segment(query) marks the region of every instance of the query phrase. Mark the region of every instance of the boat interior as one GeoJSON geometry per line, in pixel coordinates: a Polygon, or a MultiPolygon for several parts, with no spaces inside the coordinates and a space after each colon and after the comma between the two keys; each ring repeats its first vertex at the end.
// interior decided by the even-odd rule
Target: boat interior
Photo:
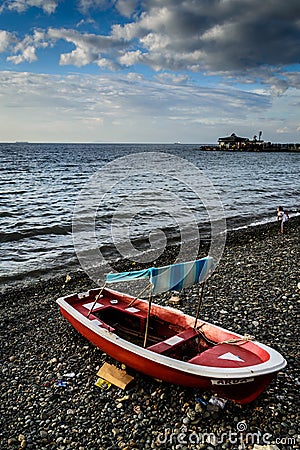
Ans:
{"type": "Polygon", "coordinates": [[[77,301],[73,306],[95,324],[102,328],[107,329],[120,337],[141,347],[145,346],[148,350],[171,357],[172,358],[184,361],[188,361],[198,355],[202,352],[216,345],[206,338],[200,327],[196,329],[192,327],[184,327],[163,319],[152,313],[150,314],[149,321],[146,344],[144,342],[147,325],[147,310],[139,308],[135,303],[131,305],[119,298],[116,298],[103,294],[93,307],[94,302],[90,298],[86,301],[77,301]]]}

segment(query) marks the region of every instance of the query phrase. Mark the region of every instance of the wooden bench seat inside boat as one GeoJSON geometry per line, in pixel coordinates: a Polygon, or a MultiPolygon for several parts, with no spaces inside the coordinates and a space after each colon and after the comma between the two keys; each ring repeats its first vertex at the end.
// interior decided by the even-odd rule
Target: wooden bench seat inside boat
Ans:
{"type": "Polygon", "coordinates": [[[168,353],[168,352],[178,348],[192,340],[198,335],[194,328],[191,327],[165,340],[151,346],[147,347],[147,349],[156,353],[163,354],[168,353]]]}
{"type": "Polygon", "coordinates": [[[134,306],[130,306],[121,300],[113,299],[105,297],[101,297],[94,305],[94,302],[88,302],[76,307],[78,308],[76,309],[86,316],[87,316],[92,307],[92,311],[89,316],[89,319],[94,321],[97,326],[97,320],[101,323],[101,327],[109,329],[111,331],[118,331],[122,326],[135,331],[144,332],[147,316],[147,312],[134,306]]]}
{"type": "Polygon", "coordinates": [[[121,311],[129,315],[132,315],[140,318],[141,319],[146,319],[147,314],[146,311],[141,310],[133,306],[127,306],[129,305],[118,300],[111,300],[106,298],[102,298],[94,304],[94,302],[89,302],[76,307],[76,309],[84,315],[87,315],[92,307],[92,315],[96,312],[101,312],[109,309],[112,311],[121,311]]]}

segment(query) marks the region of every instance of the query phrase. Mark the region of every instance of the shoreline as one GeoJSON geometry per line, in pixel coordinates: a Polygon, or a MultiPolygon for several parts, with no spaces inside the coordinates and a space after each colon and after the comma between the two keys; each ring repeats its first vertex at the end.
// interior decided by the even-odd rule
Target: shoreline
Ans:
{"type": "MultiPolygon", "coordinates": [[[[213,433],[217,436],[227,432],[227,439],[218,447],[199,444],[202,449],[233,449],[227,430],[237,433],[237,424],[245,422],[248,433],[270,434],[271,443],[279,438],[278,448],[290,450],[297,447],[296,440],[285,445],[282,439],[295,438],[299,421],[299,374],[297,366],[299,334],[297,319],[300,304],[299,273],[300,260],[299,241],[300,216],[290,218],[287,235],[280,235],[277,222],[228,232],[225,249],[219,265],[207,283],[201,315],[203,319],[243,334],[253,334],[257,340],[278,350],[287,360],[288,364],[262,395],[250,405],[240,406],[228,401],[223,409],[210,410],[205,404],[213,395],[209,392],[204,392],[158,382],[135,372],[134,384],[125,392],[113,386],[106,392],[95,386],[97,370],[105,361],[118,364],[78,334],[60,314],[55,300],[60,296],[89,289],[96,285],[81,271],[7,289],[0,295],[2,359],[0,448],[19,449],[21,440],[26,442],[26,448],[40,450],[65,450],[72,448],[79,450],[94,450],[174,448],[178,445],[178,435],[185,428],[199,437],[201,433],[213,433]],[[163,436],[167,429],[173,430],[174,440],[169,446],[159,445],[159,436],[163,436]],[[66,387],[57,387],[57,380],[66,379],[66,387]],[[75,374],[69,378],[63,374],[75,374]],[[72,278],[66,282],[66,275],[72,278]]],[[[198,294],[197,286],[180,293],[180,309],[193,315],[195,308],[194,301],[198,294]]],[[[173,246],[163,263],[167,264],[177,251],[173,246]]],[[[127,270],[129,266],[120,261],[118,270],[127,270]]],[[[187,439],[186,448],[198,448],[187,439]]],[[[163,294],[154,301],[163,301],[168,295],[163,294]]],[[[254,445],[249,443],[243,448],[252,449],[254,445]]],[[[205,257],[205,246],[200,249],[205,257]]]]}
{"type": "MultiPolygon", "coordinates": [[[[53,269],[48,273],[44,271],[38,275],[28,275],[20,274],[13,278],[9,278],[8,282],[2,281],[0,284],[0,305],[1,303],[1,296],[8,292],[26,288],[33,289],[35,285],[42,285],[49,282],[61,283],[67,274],[76,279],[84,279],[88,280],[78,262],[68,267],[63,274],[61,269],[53,269]]],[[[260,239],[264,239],[268,233],[273,233],[276,229],[278,224],[273,220],[269,220],[265,222],[252,223],[233,228],[226,229],[226,240],[225,247],[237,245],[238,241],[243,241],[248,238],[260,239]]],[[[158,265],[166,265],[174,263],[179,245],[171,236],[170,243],[157,261],[158,265]]],[[[123,271],[128,270],[136,270],[148,267],[147,263],[143,265],[135,264],[133,268],[131,263],[119,257],[113,260],[112,254],[107,253],[107,261],[113,266],[115,270],[123,271]]],[[[199,257],[206,256],[209,249],[210,238],[205,233],[201,238],[199,249],[199,257]]],[[[296,223],[300,224],[300,212],[297,211],[295,215],[290,215],[290,222],[293,227],[296,223]]],[[[137,243],[146,242],[142,239],[137,239],[137,243]]],[[[91,279],[89,283],[94,283],[91,279]]],[[[103,255],[105,258],[105,250],[103,255]]],[[[39,272],[37,268],[35,272],[39,272]]]]}

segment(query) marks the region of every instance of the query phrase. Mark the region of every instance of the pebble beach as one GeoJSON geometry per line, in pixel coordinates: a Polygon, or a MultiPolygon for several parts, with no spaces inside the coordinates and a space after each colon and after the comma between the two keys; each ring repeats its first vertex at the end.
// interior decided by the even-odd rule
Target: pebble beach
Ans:
{"type": "MultiPolygon", "coordinates": [[[[60,314],[56,299],[73,292],[82,292],[96,286],[83,272],[67,273],[62,276],[8,289],[0,294],[1,334],[1,392],[0,449],[14,450],[23,448],[40,450],[187,449],[300,449],[299,428],[299,344],[300,262],[299,243],[300,217],[292,217],[289,222],[287,233],[281,235],[277,223],[251,227],[229,233],[223,255],[217,269],[207,283],[200,318],[242,334],[249,334],[280,352],[287,361],[287,366],[270,385],[259,398],[250,404],[241,406],[230,401],[217,402],[212,393],[171,385],[134,373],[134,382],[124,391],[112,385],[107,391],[96,386],[97,372],[104,362],[121,366],[80,336],[60,314]]],[[[176,307],[193,315],[198,296],[198,288],[194,287],[178,294],[180,300],[176,307]]],[[[165,294],[154,300],[158,302],[169,299],[165,294]]],[[[170,263],[167,257],[162,263],[170,263]]],[[[123,270],[129,270],[125,263],[123,270]]]]}

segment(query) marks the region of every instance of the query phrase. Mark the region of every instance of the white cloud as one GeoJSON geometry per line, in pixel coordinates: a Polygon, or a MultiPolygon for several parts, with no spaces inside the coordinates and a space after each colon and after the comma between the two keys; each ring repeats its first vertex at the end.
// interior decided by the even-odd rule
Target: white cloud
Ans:
{"type": "Polygon", "coordinates": [[[128,41],[128,42],[135,38],[137,33],[137,27],[135,23],[129,23],[124,26],[118,25],[120,24],[114,25],[112,27],[112,37],[118,40],[128,41]]]}
{"type": "MultiPolygon", "coordinates": [[[[12,50],[8,60],[16,64],[26,61],[33,62],[37,60],[37,50],[53,45],[58,41],[63,40],[74,45],[74,50],[62,52],[60,58],[60,65],[72,65],[79,67],[93,63],[100,67],[115,70],[118,66],[133,67],[137,64],[143,64],[157,71],[185,72],[189,70],[195,73],[207,72],[218,74],[230,83],[234,79],[250,84],[262,84],[273,96],[282,95],[290,87],[299,88],[300,82],[296,75],[284,70],[286,66],[300,63],[300,48],[294,43],[300,40],[300,31],[298,20],[300,13],[300,2],[296,0],[287,0],[283,3],[278,0],[230,0],[222,1],[212,0],[208,2],[204,0],[145,0],[142,4],[134,0],[81,0],[76,4],[85,15],[96,10],[116,9],[129,18],[126,24],[115,24],[106,35],[82,33],[71,29],[63,29],[35,30],[32,36],[25,36],[12,50]]],[[[7,0],[2,6],[2,10],[6,8],[21,12],[32,6],[43,8],[46,13],[54,12],[59,0],[7,0]]],[[[12,35],[1,33],[0,38],[0,49],[10,50],[12,46],[12,35]]]]}
{"type": "MultiPolygon", "coordinates": [[[[81,0],[76,4],[85,15],[96,10],[117,10],[131,20],[125,24],[115,24],[108,35],[76,35],[74,30],[65,30],[58,39],[64,39],[68,42],[73,42],[76,48],[68,56],[65,52],[60,60],[62,64],[68,63],[78,66],[95,62],[101,65],[102,54],[97,62],[97,53],[107,51],[105,59],[110,59],[113,68],[120,56],[128,66],[129,55],[138,50],[143,54],[143,62],[156,70],[182,70],[226,72],[233,74],[240,74],[244,71],[249,78],[251,70],[255,71],[259,68],[277,67],[277,71],[272,74],[278,79],[272,84],[274,94],[284,92],[285,87],[281,77],[278,73],[284,66],[299,63],[300,53],[299,46],[294,44],[300,40],[300,31],[298,19],[300,15],[300,2],[296,0],[288,0],[284,2],[277,0],[230,0],[222,1],[212,0],[208,2],[204,0],[145,0],[142,4],[135,0],[81,0]],[[118,47],[120,52],[114,51],[118,47]]],[[[59,0],[5,0],[1,10],[10,9],[20,12],[34,6],[42,9],[49,14],[55,11],[59,0]]],[[[131,57],[133,66],[136,60],[131,57]]],[[[13,55],[19,57],[14,59],[22,59],[20,55],[13,55]]]]}
{"type": "Polygon", "coordinates": [[[79,47],[76,48],[76,49],[69,53],[63,54],[61,54],[60,59],[60,64],[63,65],[73,65],[79,67],[86,65],[92,62],[96,59],[97,59],[97,55],[93,55],[91,51],[88,51],[83,48],[79,47]]]}
{"type": "Polygon", "coordinates": [[[292,71],[288,71],[290,72],[282,72],[282,78],[286,79],[289,87],[292,87],[296,89],[300,89],[300,72],[292,71]]]}
{"type": "Polygon", "coordinates": [[[52,28],[48,30],[48,36],[51,41],[54,42],[58,40],[63,39],[75,45],[75,49],[68,53],[61,54],[60,61],[60,65],[73,65],[80,67],[91,63],[95,63],[102,67],[106,66],[107,67],[114,68],[115,64],[112,58],[104,58],[102,54],[107,54],[112,52],[120,46],[120,43],[108,36],[104,36],[93,34],[82,34],[75,30],[61,29],[56,29],[52,28]]]}
{"type": "Polygon", "coordinates": [[[99,9],[101,10],[105,10],[113,6],[114,2],[111,0],[79,0],[78,3],[79,10],[84,14],[88,14],[92,11],[90,10],[95,10],[99,9]]]}
{"type": "Polygon", "coordinates": [[[117,65],[113,63],[110,59],[104,58],[99,57],[96,62],[97,66],[101,68],[106,68],[112,71],[118,70],[117,69],[117,65]]]}
{"type": "Polygon", "coordinates": [[[93,11],[100,10],[104,11],[112,8],[116,8],[119,13],[126,17],[131,17],[134,12],[139,4],[139,0],[78,0],[78,6],[79,10],[85,15],[92,14],[93,11]]]}
{"type": "Polygon", "coordinates": [[[36,61],[37,59],[35,52],[35,48],[32,46],[28,46],[21,52],[23,53],[15,56],[8,57],[7,60],[12,62],[15,64],[19,64],[25,61],[30,62],[36,61]]]}
{"type": "Polygon", "coordinates": [[[14,42],[13,51],[14,55],[7,57],[7,61],[9,61],[15,64],[19,64],[26,61],[31,63],[37,60],[36,51],[39,48],[45,48],[49,45],[46,40],[46,36],[43,31],[35,30],[32,36],[27,36],[21,41],[17,42],[16,38],[11,38],[11,42],[14,42]]]}
{"type": "Polygon", "coordinates": [[[162,50],[164,48],[168,47],[170,44],[170,39],[168,36],[159,34],[149,33],[144,37],[140,39],[140,42],[150,51],[162,50]]]}
{"type": "Polygon", "coordinates": [[[138,5],[138,0],[117,0],[116,5],[116,7],[121,14],[127,17],[129,17],[133,14],[135,10],[138,5]]]}
{"type": "Polygon", "coordinates": [[[22,13],[31,7],[41,8],[45,13],[50,14],[54,13],[57,7],[59,0],[5,0],[0,7],[0,14],[5,10],[17,11],[18,13],[22,13]]]}
{"type": "Polygon", "coordinates": [[[160,73],[162,74],[158,74],[156,78],[160,81],[163,82],[167,83],[170,82],[174,84],[179,84],[186,83],[189,81],[189,77],[186,75],[179,75],[172,73],[160,73]]]}
{"type": "Polygon", "coordinates": [[[143,55],[141,51],[139,50],[134,51],[128,52],[122,55],[119,59],[120,64],[127,66],[127,67],[132,66],[139,62],[143,60],[143,55]]]}
{"type": "Polygon", "coordinates": [[[130,81],[143,81],[144,79],[144,77],[140,74],[136,72],[131,72],[127,74],[127,79],[130,81]]]}
{"type": "MultiPolygon", "coordinates": [[[[34,63],[34,71],[43,70],[36,63],[39,56],[46,48],[61,49],[57,59],[62,67],[53,67],[60,72],[92,64],[99,66],[99,72],[116,71],[108,76],[91,77],[85,76],[57,77],[28,74],[18,75],[12,73],[12,85],[4,83],[5,89],[1,85],[4,75],[0,73],[1,116],[8,119],[2,125],[1,132],[6,133],[4,124],[9,120],[11,133],[16,125],[13,112],[18,116],[26,108],[25,121],[34,136],[35,131],[28,119],[33,116],[45,133],[45,140],[61,139],[72,140],[72,130],[76,129],[78,139],[97,140],[96,132],[101,129],[101,140],[111,140],[110,136],[120,136],[120,140],[138,139],[144,130],[144,140],[166,140],[176,129],[190,141],[196,141],[201,129],[209,130],[210,136],[225,134],[243,125],[241,134],[254,135],[246,132],[247,127],[264,129],[264,135],[278,133],[289,139],[298,127],[300,76],[299,72],[300,50],[295,44],[300,38],[299,22],[300,2],[293,0],[282,2],[278,0],[209,0],[146,0],[142,3],[134,0],[80,0],[81,12],[89,14],[96,10],[111,8],[115,18],[120,13],[127,17],[125,25],[116,24],[103,35],[64,28],[35,29],[22,37],[4,30],[0,31],[0,50],[11,64],[34,63]],[[117,70],[130,68],[130,73],[122,78],[117,70]],[[134,72],[142,65],[146,67],[142,75],[134,72]],[[95,133],[92,138],[86,131],[87,127],[95,133]],[[147,67],[157,71],[155,76],[147,67]],[[203,86],[218,86],[213,88],[203,86]]],[[[54,11],[59,1],[12,0],[1,3],[0,12],[9,9],[20,12],[34,6],[49,14],[54,11]]],[[[92,18],[85,16],[85,30],[92,18]]]]}
{"type": "Polygon", "coordinates": [[[0,30],[0,53],[7,51],[10,47],[12,45],[16,43],[16,39],[14,35],[11,33],[4,30],[0,30]]]}
{"type": "Polygon", "coordinates": [[[4,118],[0,124],[0,132],[3,140],[15,140],[70,141],[79,140],[94,141],[98,140],[109,141],[115,140],[120,141],[164,141],[173,140],[174,129],[182,141],[197,142],[200,138],[199,123],[210,129],[211,137],[206,139],[213,141],[217,132],[211,124],[231,127],[237,116],[241,122],[259,110],[268,109],[270,105],[269,100],[264,97],[235,90],[228,92],[222,89],[201,88],[187,83],[179,84],[168,79],[166,84],[162,78],[158,82],[147,80],[135,74],[122,77],[116,75],[104,76],[76,75],[62,76],[44,75],[18,72],[0,72],[0,115],[4,118]],[[27,135],[20,134],[23,129],[27,129],[27,135]],[[216,114],[216,105],[220,113],[216,114]]]}
{"type": "Polygon", "coordinates": [[[277,133],[282,134],[288,133],[290,130],[289,131],[288,127],[284,127],[282,128],[278,128],[276,131],[277,133]]]}

